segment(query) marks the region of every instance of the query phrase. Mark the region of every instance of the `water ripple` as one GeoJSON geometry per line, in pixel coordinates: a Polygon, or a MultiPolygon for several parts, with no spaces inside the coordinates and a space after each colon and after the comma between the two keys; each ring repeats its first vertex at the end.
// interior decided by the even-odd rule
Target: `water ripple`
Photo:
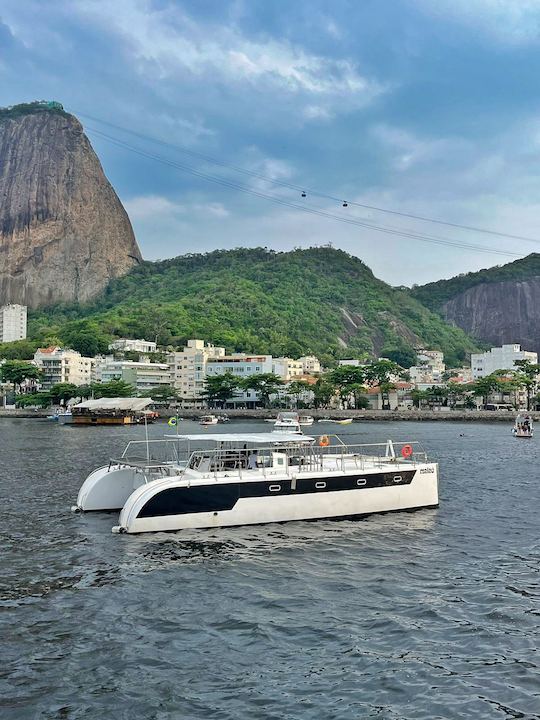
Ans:
{"type": "Polygon", "coordinates": [[[442,466],[440,510],[371,517],[360,521],[323,522],[121,537],[109,534],[116,515],[73,515],[68,512],[83,477],[95,464],[115,454],[131,430],[92,428],[85,431],[38,422],[16,423],[0,419],[0,453],[3,539],[0,572],[2,720],[105,718],[143,719],[298,720],[377,718],[381,720],[540,718],[540,582],[540,551],[537,512],[539,498],[537,445],[516,443],[504,425],[370,424],[361,428],[365,443],[392,436],[422,440],[442,466]]]}

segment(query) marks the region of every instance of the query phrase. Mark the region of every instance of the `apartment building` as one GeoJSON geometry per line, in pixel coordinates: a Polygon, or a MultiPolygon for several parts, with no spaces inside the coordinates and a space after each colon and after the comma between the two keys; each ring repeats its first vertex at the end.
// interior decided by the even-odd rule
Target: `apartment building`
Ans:
{"type": "Polygon", "coordinates": [[[169,365],[165,363],[140,362],[117,360],[111,356],[97,359],[94,376],[96,381],[104,383],[114,380],[121,380],[133,386],[135,392],[142,392],[171,385],[171,377],[169,365]]]}
{"type": "Polygon", "coordinates": [[[473,353],[471,356],[471,366],[473,379],[477,379],[491,374],[497,370],[514,370],[516,360],[528,360],[534,364],[538,364],[538,356],[536,352],[522,351],[520,344],[506,344],[499,347],[492,347],[489,351],[482,353],[473,353]]]}
{"type": "Polygon", "coordinates": [[[121,338],[116,340],[109,345],[109,350],[115,350],[121,352],[132,351],[130,352],[148,353],[157,352],[157,343],[141,339],[133,339],[121,338]]]}
{"type": "Polygon", "coordinates": [[[0,342],[10,342],[25,339],[27,336],[27,306],[16,304],[9,304],[0,308],[0,342]]]}
{"type": "Polygon", "coordinates": [[[34,355],[34,362],[42,372],[41,386],[44,390],[48,390],[54,385],[60,383],[70,383],[77,386],[88,384],[92,381],[95,359],[83,356],[74,350],[52,346],[45,348],[39,348],[34,355]]]}
{"type": "Polygon", "coordinates": [[[182,351],[168,353],[167,358],[172,384],[183,402],[192,404],[201,402],[201,398],[204,388],[204,382],[207,372],[207,363],[212,359],[225,357],[225,348],[207,344],[203,340],[190,339],[182,351]]]}

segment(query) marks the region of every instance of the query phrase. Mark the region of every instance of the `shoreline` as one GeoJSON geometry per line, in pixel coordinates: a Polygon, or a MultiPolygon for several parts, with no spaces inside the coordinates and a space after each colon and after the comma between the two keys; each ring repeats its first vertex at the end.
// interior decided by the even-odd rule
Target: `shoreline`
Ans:
{"type": "MultiPolygon", "coordinates": [[[[299,411],[312,416],[317,420],[329,416],[335,419],[352,418],[359,421],[407,421],[420,422],[424,421],[473,422],[513,422],[518,411],[440,411],[418,410],[335,410],[313,410],[299,411]]],[[[217,414],[225,414],[232,419],[266,419],[275,418],[280,410],[274,409],[269,410],[259,409],[254,410],[237,409],[233,410],[213,410],[217,414]]],[[[27,410],[23,409],[13,410],[0,409],[0,418],[19,419],[43,419],[51,414],[51,410],[27,410]]],[[[203,410],[177,410],[167,409],[159,411],[160,418],[165,420],[175,415],[188,419],[196,419],[213,411],[203,410]]],[[[535,420],[540,420],[540,411],[529,411],[530,416],[535,420]]]]}

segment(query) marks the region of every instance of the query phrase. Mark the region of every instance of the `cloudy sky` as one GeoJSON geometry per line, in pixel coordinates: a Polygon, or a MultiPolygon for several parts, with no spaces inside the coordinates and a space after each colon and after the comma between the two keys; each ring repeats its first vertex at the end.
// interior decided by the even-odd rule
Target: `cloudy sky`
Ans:
{"type": "Polygon", "coordinates": [[[108,175],[129,212],[144,256],[153,259],[240,245],[281,249],[329,243],[361,257],[378,276],[394,284],[420,283],[509,261],[540,249],[540,0],[113,0],[2,0],[0,7],[0,106],[36,99],[56,99],[80,117],[108,175]],[[358,206],[352,202],[532,238],[526,241],[419,221],[358,206]],[[394,231],[430,237],[435,242],[399,235],[394,231]]]}

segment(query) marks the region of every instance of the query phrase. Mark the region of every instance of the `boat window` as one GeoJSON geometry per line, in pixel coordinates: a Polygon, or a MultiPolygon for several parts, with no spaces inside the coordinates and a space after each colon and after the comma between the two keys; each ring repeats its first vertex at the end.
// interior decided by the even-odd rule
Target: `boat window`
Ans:
{"type": "Polygon", "coordinates": [[[271,485],[269,486],[269,490],[272,492],[278,492],[281,490],[281,486],[276,484],[275,485],[271,485]]]}

